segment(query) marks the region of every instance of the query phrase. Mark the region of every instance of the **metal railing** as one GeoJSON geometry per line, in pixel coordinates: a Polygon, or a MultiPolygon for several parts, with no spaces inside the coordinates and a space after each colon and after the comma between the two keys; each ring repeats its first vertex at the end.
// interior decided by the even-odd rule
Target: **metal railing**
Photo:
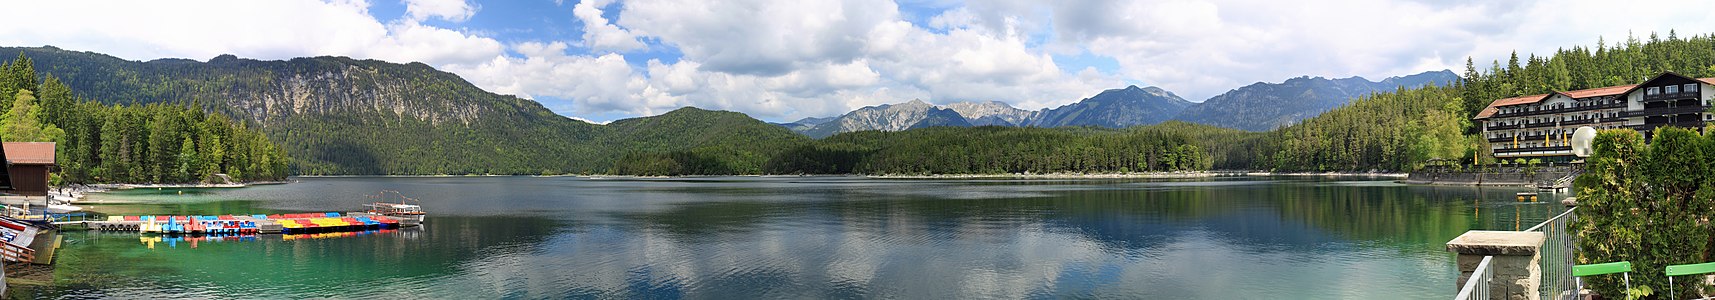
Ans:
{"type": "Polygon", "coordinates": [[[48,221],[53,222],[75,222],[88,221],[90,216],[86,213],[63,213],[61,214],[48,214],[47,217],[48,221]]]}
{"type": "Polygon", "coordinates": [[[1572,266],[1576,264],[1577,245],[1576,234],[1570,231],[1572,223],[1577,221],[1576,206],[1558,215],[1526,230],[1543,232],[1545,237],[1544,243],[1540,249],[1540,256],[1539,265],[1542,275],[1538,288],[1542,299],[1575,299],[1578,292],[1575,279],[1572,275],[1572,266]]]}
{"type": "Polygon", "coordinates": [[[1486,299],[1490,299],[1491,292],[1491,288],[1490,284],[1493,279],[1492,256],[1485,256],[1480,262],[1473,272],[1471,277],[1466,281],[1454,299],[1459,300],[1486,299]]]}

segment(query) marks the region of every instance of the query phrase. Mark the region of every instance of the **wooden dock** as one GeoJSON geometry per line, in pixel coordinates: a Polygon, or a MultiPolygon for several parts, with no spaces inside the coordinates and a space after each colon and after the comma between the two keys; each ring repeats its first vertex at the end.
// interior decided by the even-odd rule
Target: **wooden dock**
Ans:
{"type": "Polygon", "coordinates": [[[91,230],[106,231],[123,231],[147,233],[182,234],[254,233],[269,234],[300,232],[324,232],[357,231],[381,228],[393,228],[419,226],[415,219],[400,218],[361,212],[352,213],[321,213],[299,214],[198,216],[110,216],[104,220],[70,221],[56,223],[63,225],[82,225],[91,230]]]}

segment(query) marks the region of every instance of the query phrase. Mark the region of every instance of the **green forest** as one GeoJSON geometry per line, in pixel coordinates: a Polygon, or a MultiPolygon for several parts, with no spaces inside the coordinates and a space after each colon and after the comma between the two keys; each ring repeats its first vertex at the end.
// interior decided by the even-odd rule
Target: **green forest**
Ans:
{"type": "Polygon", "coordinates": [[[773,139],[735,144],[767,143],[769,151],[734,152],[735,147],[708,147],[671,151],[632,151],[620,158],[609,174],[658,176],[736,174],[1004,174],[1164,172],[1206,170],[1216,167],[1217,160],[1244,161],[1219,156],[1245,147],[1255,134],[1237,130],[1179,122],[1120,129],[1093,127],[1066,127],[1052,128],[987,126],[979,127],[933,127],[893,132],[865,131],[842,133],[821,140],[797,139],[773,139]]]}
{"type": "Polygon", "coordinates": [[[51,75],[38,74],[29,58],[20,54],[18,58],[0,65],[0,94],[13,96],[0,102],[0,109],[6,112],[0,119],[0,139],[9,142],[55,142],[58,171],[50,176],[50,184],[121,183],[173,183],[212,182],[219,173],[239,181],[280,180],[288,175],[286,153],[259,133],[218,114],[207,114],[193,105],[173,105],[162,103],[111,106],[78,97],[69,87],[51,75]]]}

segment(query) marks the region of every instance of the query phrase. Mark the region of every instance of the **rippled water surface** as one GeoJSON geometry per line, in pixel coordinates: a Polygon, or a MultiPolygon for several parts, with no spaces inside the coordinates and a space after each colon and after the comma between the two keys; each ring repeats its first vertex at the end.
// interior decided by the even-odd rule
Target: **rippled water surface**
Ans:
{"type": "Polygon", "coordinates": [[[1452,295],[1456,271],[1443,243],[1469,229],[1513,230],[1531,226],[1561,209],[1555,204],[1514,202],[1514,189],[1409,186],[1377,181],[1288,178],[1228,178],[1201,180],[896,180],[843,177],[645,179],[591,179],[564,177],[460,177],[452,178],[301,178],[298,183],[237,189],[135,190],[93,196],[92,211],[115,214],[237,214],[354,210],[379,190],[396,190],[420,199],[431,214],[425,228],[342,237],[285,239],[275,234],[248,241],[144,242],[139,234],[70,232],[48,286],[13,286],[14,292],[41,297],[90,298],[315,298],[718,298],[729,299],[832,298],[1137,298],[1158,299],[1445,298],[1452,295]]]}

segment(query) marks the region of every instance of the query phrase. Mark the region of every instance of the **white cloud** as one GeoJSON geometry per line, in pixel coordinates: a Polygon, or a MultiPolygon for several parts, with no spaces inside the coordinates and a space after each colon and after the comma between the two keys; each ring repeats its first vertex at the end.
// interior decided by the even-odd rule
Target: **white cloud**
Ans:
{"type": "Polygon", "coordinates": [[[571,56],[566,54],[567,44],[559,42],[547,43],[528,42],[513,45],[512,49],[526,57],[493,56],[490,61],[470,65],[456,64],[442,67],[451,72],[457,73],[476,84],[496,93],[513,94],[528,98],[540,95],[549,95],[577,100],[575,109],[581,111],[624,111],[635,107],[643,99],[636,93],[647,86],[641,77],[633,73],[631,68],[620,54],[609,54],[598,56],[571,56]]]}
{"type": "Polygon", "coordinates": [[[678,0],[644,0],[626,2],[619,23],[637,34],[658,37],[665,44],[678,47],[687,59],[701,62],[705,69],[727,73],[775,76],[785,74],[796,69],[824,63],[846,63],[861,57],[866,35],[875,26],[897,19],[897,9],[893,2],[884,0],[771,0],[726,1],[678,0]]]}
{"type": "Polygon", "coordinates": [[[465,1],[407,0],[405,18],[377,21],[364,1],[241,1],[185,0],[144,2],[25,1],[9,7],[30,13],[0,18],[0,44],[20,46],[51,45],[141,60],[169,57],[206,59],[222,53],[264,59],[336,55],[404,62],[420,61],[458,74],[489,91],[569,101],[545,104],[572,116],[650,115],[687,105],[745,112],[757,117],[782,120],[838,114],[859,107],[919,98],[934,102],[1001,100],[1030,110],[1061,105],[1131,82],[1160,86],[1195,101],[1245,84],[1307,75],[1337,77],[1357,75],[1375,78],[1462,66],[1464,56],[1475,56],[1480,63],[1503,58],[1513,49],[1544,54],[1560,47],[1593,44],[1598,34],[1614,45],[1632,31],[1641,37],[1677,28],[1682,36],[1715,26],[1715,20],[1681,7],[1701,7],[1701,2],[1678,0],[1641,5],[1607,1],[1462,1],[1448,2],[1339,0],[1302,2],[1219,0],[1118,1],[1066,0],[905,1],[912,6],[936,8],[931,16],[911,16],[929,28],[907,22],[899,4],[885,0],[593,0],[576,3],[570,17],[584,25],[576,40],[501,40],[462,29],[436,27],[430,19],[465,22],[481,10],[465,1]],[[1056,61],[1056,55],[1089,55],[1118,62],[1101,70],[1056,61]],[[643,61],[637,57],[682,52],[682,56],[643,61]]]}
{"type": "Polygon", "coordinates": [[[1349,0],[1305,1],[1182,0],[1148,1],[1078,0],[1074,1],[973,1],[938,18],[936,24],[961,24],[979,30],[1002,30],[1010,27],[1051,37],[1041,48],[1054,53],[1076,53],[1085,51],[1117,60],[1121,76],[1171,90],[1195,101],[1256,81],[1276,82],[1301,75],[1340,77],[1359,75],[1373,79],[1433,70],[1462,68],[1465,56],[1474,56],[1480,61],[1502,58],[1515,48],[1522,53],[1548,54],[1557,48],[1593,44],[1598,34],[1617,41],[1629,30],[1645,35],[1651,31],[1665,32],[1670,29],[1693,30],[1715,26],[1715,20],[1688,10],[1662,9],[1672,7],[1695,7],[1707,4],[1693,1],[1668,1],[1646,4],[1604,1],[1461,1],[1446,2],[1349,0]],[[1645,16],[1649,18],[1599,17],[1597,16],[1645,16]]]}
{"type": "Polygon", "coordinates": [[[383,23],[368,15],[366,2],[279,1],[174,1],[152,2],[120,1],[30,1],[14,4],[13,9],[33,12],[0,19],[0,45],[52,45],[68,49],[95,51],[130,59],[144,60],[167,57],[206,59],[222,54],[233,54],[247,58],[276,59],[310,56],[334,55],[380,59],[402,63],[415,61],[436,65],[479,62],[502,54],[501,44],[492,39],[407,21],[383,23]]]}
{"type": "Polygon", "coordinates": [[[411,20],[420,22],[432,18],[440,18],[447,21],[456,22],[461,22],[466,20],[476,13],[477,8],[462,0],[402,0],[406,5],[406,17],[411,20]]]}
{"type": "MultiPolygon", "coordinates": [[[[651,115],[685,106],[742,111],[761,118],[780,119],[835,115],[860,107],[920,98],[943,103],[962,100],[1004,100],[1032,109],[1062,104],[1118,84],[1119,80],[1091,71],[1073,74],[1060,71],[1048,54],[1025,46],[1025,38],[1006,31],[960,30],[935,33],[899,20],[898,9],[886,1],[753,1],[712,4],[702,1],[649,0],[624,2],[619,25],[585,31],[585,44],[591,49],[613,51],[628,48],[603,49],[600,36],[610,33],[632,43],[640,37],[650,37],[682,51],[685,55],[671,64],[653,60],[640,67],[624,65],[626,55],[614,53],[584,55],[570,54],[566,43],[522,42],[511,47],[523,57],[501,57],[479,64],[450,65],[446,68],[496,92],[574,100],[567,113],[574,115],[610,114],[651,115]]],[[[606,23],[598,10],[610,4],[600,1],[579,3],[574,9],[587,26],[606,23]]]]}
{"type": "Polygon", "coordinates": [[[613,24],[603,17],[603,7],[613,4],[613,0],[586,0],[574,5],[574,14],[584,25],[584,31],[582,37],[586,46],[599,51],[625,51],[643,48],[644,44],[628,31],[613,24]]]}

